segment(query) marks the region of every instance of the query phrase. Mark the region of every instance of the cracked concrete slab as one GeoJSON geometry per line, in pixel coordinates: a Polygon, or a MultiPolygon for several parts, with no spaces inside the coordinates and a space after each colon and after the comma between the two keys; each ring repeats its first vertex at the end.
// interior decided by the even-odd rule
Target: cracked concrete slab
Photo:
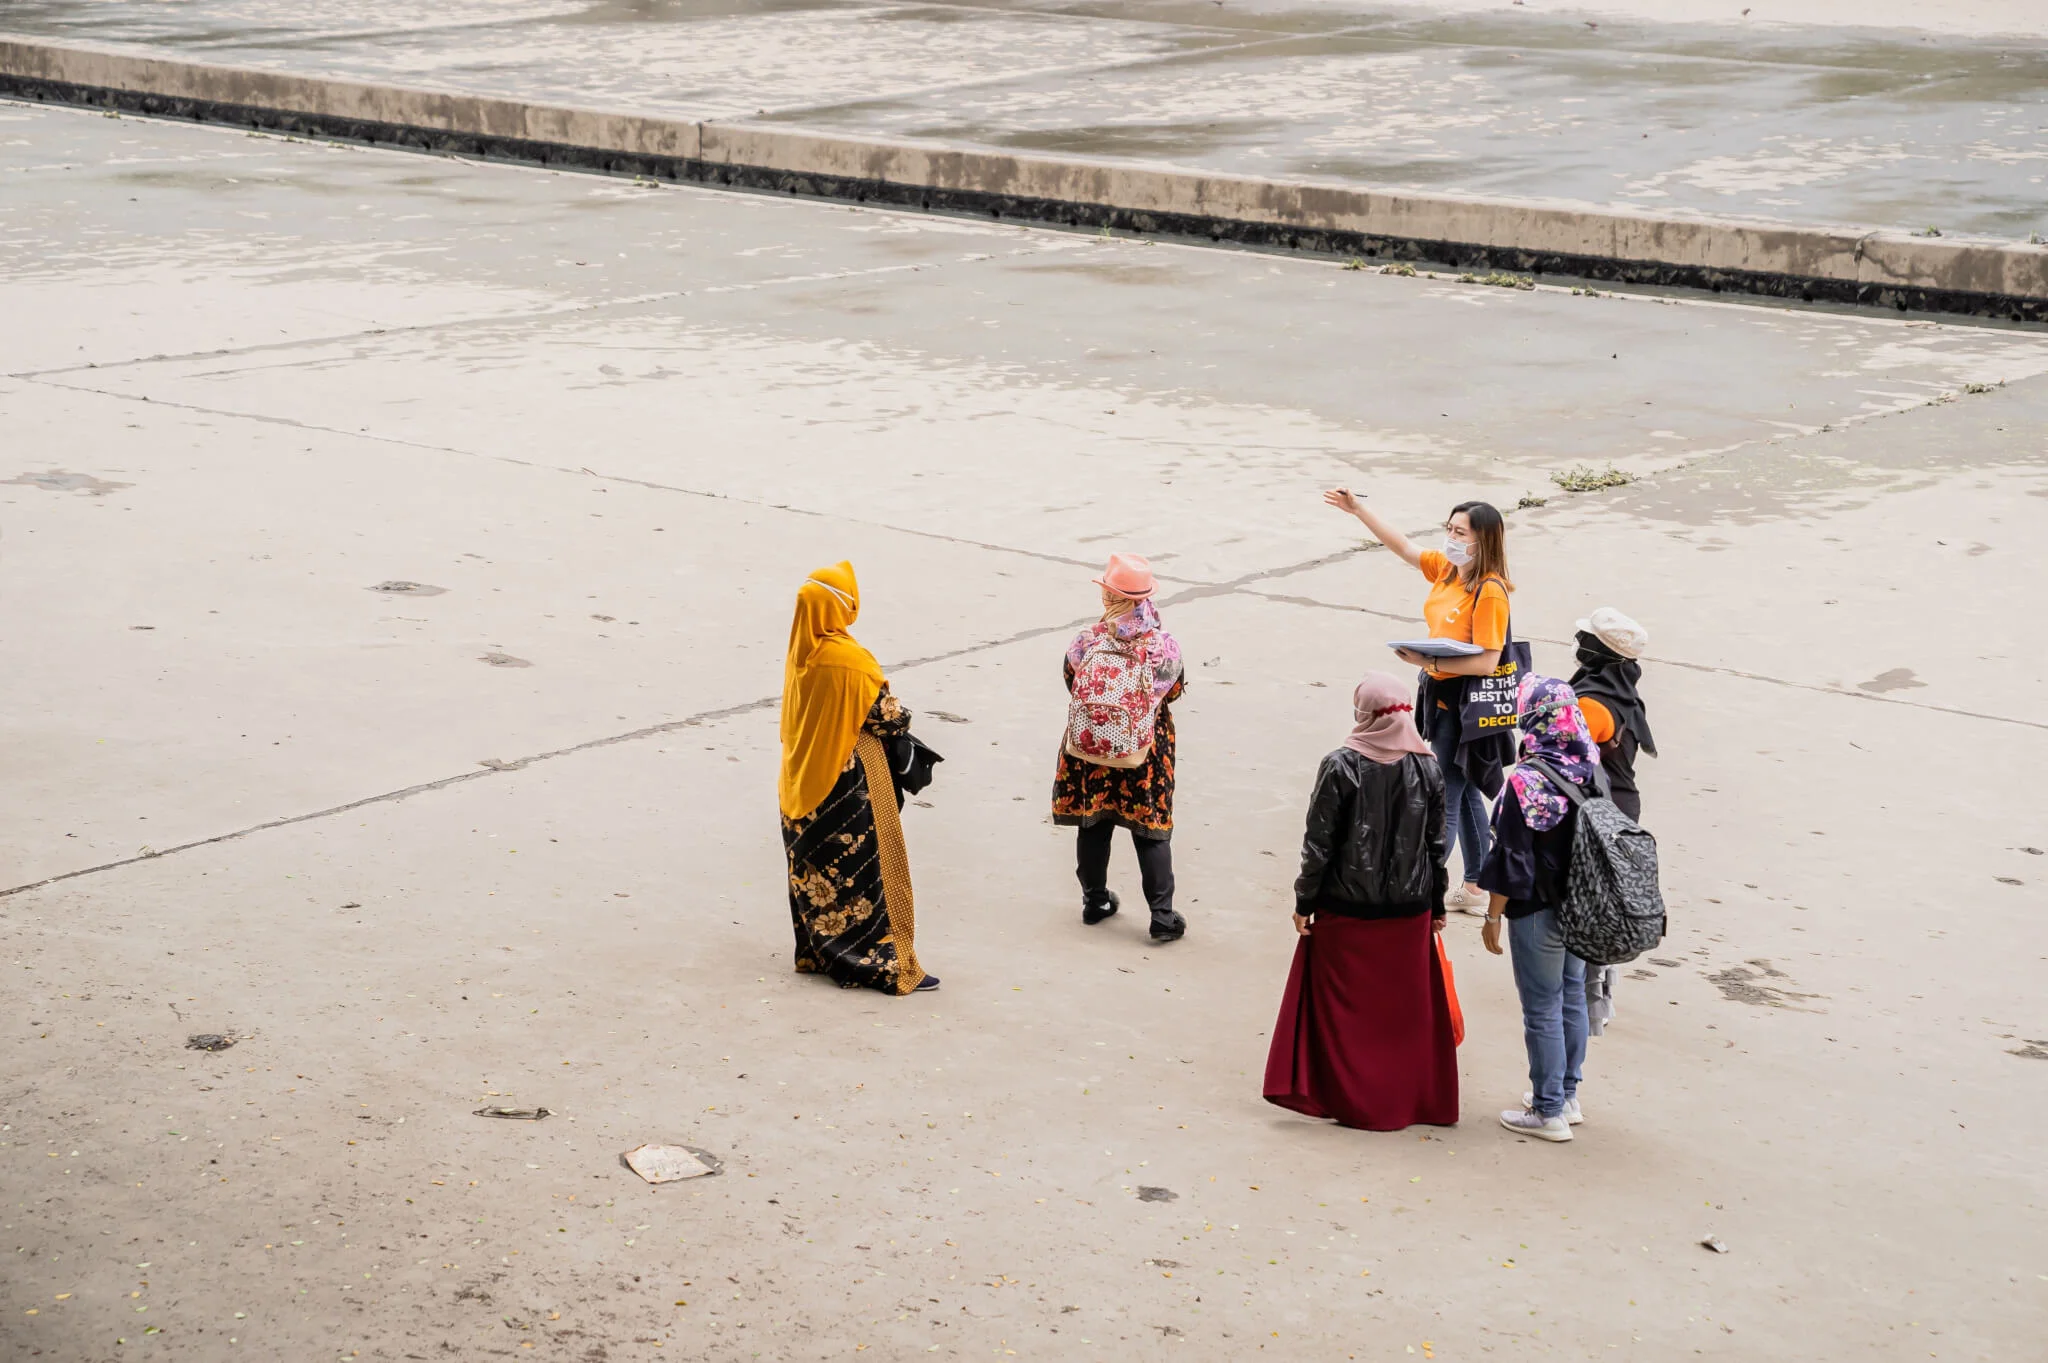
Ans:
{"type": "Polygon", "coordinates": [[[9,703],[0,718],[15,819],[0,830],[0,964],[13,980],[0,1053],[0,1151],[14,1255],[0,1353],[95,1358],[124,1338],[173,1358],[553,1351],[579,1360],[1000,1353],[1144,1359],[1540,1348],[1624,1357],[1875,1359],[2024,1351],[2039,1318],[2020,1272],[2047,1184],[2027,1150],[2048,1109],[2020,1083],[2039,1047],[2041,857],[2030,788],[2048,751],[2027,632],[2045,553],[2032,510],[2048,491],[2041,337],[2029,332],[1381,277],[1319,264],[255,140],[217,130],[9,107],[0,156],[0,267],[11,312],[0,391],[9,703]],[[1517,619],[1549,667],[1587,606],[1620,604],[1651,628],[1646,683],[1663,754],[1644,773],[1674,927],[1591,1055],[1581,1138],[1563,1149],[1522,1145],[1489,1122],[1525,1085],[1513,986],[1465,919],[1450,931],[1468,1023],[1462,1125],[1424,1137],[1327,1129],[1262,1104],[1256,1082],[1292,944],[1289,885],[1310,773],[1348,727],[1348,688],[1418,614],[1421,585],[1317,500],[1340,477],[1421,533],[1468,494],[1549,497],[1512,514],[1517,619]],[[792,583],[841,555],[861,568],[868,641],[947,764],[906,816],[933,996],[884,1000],[793,975],[772,794],[776,690],[792,583]],[[1093,600],[1092,565],[1116,547],[1153,553],[1187,658],[1176,857],[1190,937],[1162,951],[1129,922],[1079,925],[1067,834],[1045,823],[1063,641],[1093,600]],[[657,1192],[616,1163],[646,1140],[713,1150],[724,1173],[657,1192]],[[1547,485],[1561,461],[1615,460],[1635,481],[1575,497],[1547,485]],[[551,1108],[543,1124],[476,1120],[484,1105],[551,1108]],[[184,1048],[202,1030],[240,1038],[218,1056],[184,1048]]]}

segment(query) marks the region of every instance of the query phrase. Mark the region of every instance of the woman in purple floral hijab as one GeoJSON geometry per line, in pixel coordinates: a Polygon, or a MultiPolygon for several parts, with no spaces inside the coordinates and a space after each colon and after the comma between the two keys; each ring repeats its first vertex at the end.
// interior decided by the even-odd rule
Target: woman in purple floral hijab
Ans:
{"type": "Polygon", "coordinates": [[[1552,1142],[1568,1141],[1583,1116],[1578,1097],[1588,1036],[1586,963],[1565,949],[1558,912],[1567,885],[1577,814],[1575,806],[1550,778],[1525,765],[1528,757],[1540,758],[1563,779],[1592,791],[1599,760],[1570,685],[1554,678],[1530,674],[1520,686],[1518,722],[1524,761],[1513,769],[1493,812],[1493,841],[1477,882],[1490,895],[1482,941],[1490,952],[1500,955],[1503,920],[1522,1012],[1531,1086],[1520,1107],[1503,1110],[1500,1120],[1510,1131],[1552,1142]]]}
{"type": "MultiPolygon", "coordinates": [[[[1587,787],[1599,762],[1598,748],[1592,742],[1572,688],[1562,680],[1533,674],[1525,676],[1519,691],[1519,711],[1517,726],[1522,736],[1521,758],[1537,757],[1578,786],[1587,787]]],[[[1526,765],[1517,765],[1508,779],[1518,795],[1524,819],[1538,833],[1555,827],[1572,806],[1566,796],[1553,788],[1549,780],[1526,765]]]]}

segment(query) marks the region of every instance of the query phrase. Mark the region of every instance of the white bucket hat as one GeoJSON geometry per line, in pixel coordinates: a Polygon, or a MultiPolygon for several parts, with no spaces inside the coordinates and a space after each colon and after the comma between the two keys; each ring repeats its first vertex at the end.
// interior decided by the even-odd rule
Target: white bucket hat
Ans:
{"type": "Polygon", "coordinates": [[[1586,618],[1576,621],[1577,631],[1592,634],[1614,652],[1627,659],[1638,659],[1648,647],[1649,638],[1645,628],[1615,608],[1603,606],[1595,610],[1586,618]]]}

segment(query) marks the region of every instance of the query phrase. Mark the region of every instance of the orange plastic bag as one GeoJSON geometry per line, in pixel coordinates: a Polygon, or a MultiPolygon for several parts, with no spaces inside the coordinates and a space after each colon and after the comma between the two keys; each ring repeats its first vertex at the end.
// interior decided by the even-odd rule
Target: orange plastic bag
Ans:
{"type": "Polygon", "coordinates": [[[1465,1035],[1465,1023],[1456,988],[1453,967],[1445,947],[1442,934],[1434,933],[1434,939],[1438,958],[1441,965],[1450,1014],[1454,1044],[1462,1045],[1465,1035]]]}

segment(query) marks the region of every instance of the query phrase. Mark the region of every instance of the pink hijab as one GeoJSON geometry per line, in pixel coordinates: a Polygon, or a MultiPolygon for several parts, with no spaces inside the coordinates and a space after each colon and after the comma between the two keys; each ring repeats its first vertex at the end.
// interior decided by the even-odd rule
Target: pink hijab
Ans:
{"type": "Polygon", "coordinates": [[[1355,690],[1353,702],[1355,727],[1342,745],[1378,763],[1395,763],[1407,754],[1424,754],[1430,751],[1418,730],[1413,717],[1413,690],[1391,675],[1379,671],[1368,672],[1355,690]]]}

